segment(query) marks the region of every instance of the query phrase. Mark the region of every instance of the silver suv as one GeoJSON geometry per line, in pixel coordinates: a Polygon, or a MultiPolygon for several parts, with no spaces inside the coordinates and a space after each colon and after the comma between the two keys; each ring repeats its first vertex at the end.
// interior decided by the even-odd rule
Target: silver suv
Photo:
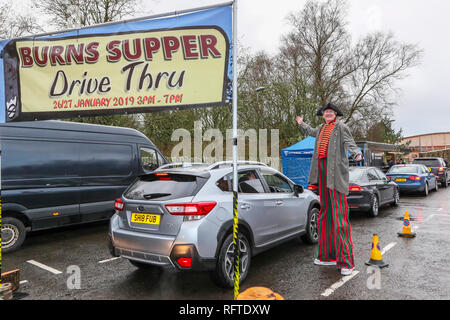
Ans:
{"type": "MultiPolygon", "coordinates": [[[[222,162],[211,165],[198,163],[185,165],[170,164],[161,167],[149,174],[141,177],[131,185],[115,203],[116,212],[111,219],[109,232],[111,253],[129,260],[135,267],[146,268],[154,266],[175,268],[181,270],[209,270],[217,284],[224,287],[233,287],[233,248],[232,229],[233,225],[232,166],[230,162],[222,162]]],[[[317,195],[294,183],[280,172],[261,163],[240,162],[238,168],[239,212],[240,282],[244,281],[248,273],[252,256],[281,243],[298,237],[308,243],[317,243],[317,220],[320,207],[317,195]]]]}

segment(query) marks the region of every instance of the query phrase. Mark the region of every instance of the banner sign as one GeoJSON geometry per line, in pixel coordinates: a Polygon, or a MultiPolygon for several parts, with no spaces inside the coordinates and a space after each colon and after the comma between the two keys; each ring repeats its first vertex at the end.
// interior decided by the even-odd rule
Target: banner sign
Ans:
{"type": "Polygon", "coordinates": [[[4,86],[0,91],[0,99],[4,98],[4,105],[0,114],[0,122],[53,119],[81,116],[108,115],[122,113],[137,113],[198,107],[224,106],[231,98],[231,81],[230,46],[232,34],[232,7],[226,6],[167,18],[143,20],[78,30],[54,36],[27,38],[3,42],[2,51],[4,86]]]}

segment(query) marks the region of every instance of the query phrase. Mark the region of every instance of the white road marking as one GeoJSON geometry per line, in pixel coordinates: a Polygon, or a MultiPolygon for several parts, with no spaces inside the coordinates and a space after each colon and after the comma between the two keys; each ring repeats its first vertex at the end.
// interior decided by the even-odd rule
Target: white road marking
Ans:
{"type": "Polygon", "coordinates": [[[104,263],[116,260],[122,258],[120,257],[115,257],[113,258],[104,260],[97,262],[101,264],[102,263],[104,263]]]}
{"type": "Polygon", "coordinates": [[[28,283],[28,280],[23,280],[19,282],[19,284],[23,284],[28,283]]]}
{"type": "Polygon", "coordinates": [[[36,261],[32,260],[28,260],[27,262],[41,268],[54,274],[61,274],[62,272],[60,271],[45,265],[36,261]]]}
{"type": "Polygon", "coordinates": [[[340,280],[332,285],[321,294],[323,296],[327,297],[334,293],[334,291],[341,287],[343,285],[350,280],[360,272],[357,270],[353,270],[352,274],[345,276],[340,280]]]}
{"type": "Polygon", "coordinates": [[[436,216],[436,214],[432,214],[426,218],[421,222],[423,223],[429,221],[431,219],[435,216],[436,216]]]}
{"type": "MultiPolygon", "coordinates": [[[[335,291],[343,285],[354,277],[359,273],[359,271],[355,269],[350,276],[345,276],[340,280],[332,285],[321,294],[323,296],[327,297],[334,293],[334,291],[335,291]]],[[[387,252],[391,249],[397,244],[396,242],[392,242],[387,245],[382,249],[381,253],[382,255],[387,252]]]]}
{"type": "Polygon", "coordinates": [[[390,243],[383,248],[381,252],[382,256],[384,254],[391,249],[398,243],[394,242],[391,242],[393,243],[390,243]]]}

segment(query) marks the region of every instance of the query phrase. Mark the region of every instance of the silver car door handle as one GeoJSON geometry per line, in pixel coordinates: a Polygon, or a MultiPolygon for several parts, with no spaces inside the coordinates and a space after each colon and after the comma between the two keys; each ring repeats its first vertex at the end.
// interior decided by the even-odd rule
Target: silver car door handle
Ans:
{"type": "Polygon", "coordinates": [[[283,201],[278,200],[277,202],[276,200],[276,205],[282,205],[283,203],[283,201]]]}
{"type": "Polygon", "coordinates": [[[250,209],[250,205],[248,204],[241,204],[240,208],[243,209],[250,209]]]}

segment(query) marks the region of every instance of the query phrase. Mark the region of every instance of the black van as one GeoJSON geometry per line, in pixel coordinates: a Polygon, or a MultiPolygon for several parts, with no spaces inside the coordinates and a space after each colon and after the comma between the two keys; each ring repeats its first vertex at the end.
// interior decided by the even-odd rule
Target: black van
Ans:
{"type": "Polygon", "coordinates": [[[22,245],[27,231],[33,231],[108,219],[114,214],[114,202],[135,179],[139,175],[147,173],[168,162],[156,147],[145,135],[133,129],[59,121],[37,121],[0,124],[2,224],[2,249],[4,253],[16,250],[22,245]]]}

